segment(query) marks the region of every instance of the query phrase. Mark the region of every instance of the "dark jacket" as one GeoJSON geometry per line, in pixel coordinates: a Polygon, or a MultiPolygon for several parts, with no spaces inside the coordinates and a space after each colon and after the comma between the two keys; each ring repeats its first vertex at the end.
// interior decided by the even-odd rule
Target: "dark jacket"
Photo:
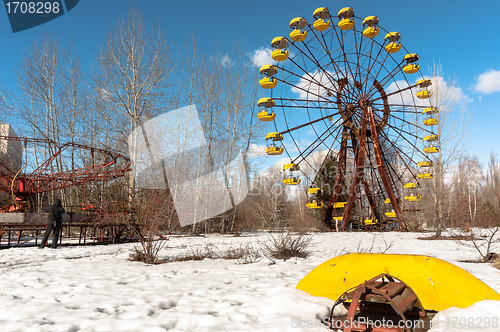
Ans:
{"type": "Polygon", "coordinates": [[[55,198],[53,205],[49,206],[50,207],[45,208],[45,212],[49,212],[48,220],[48,224],[52,224],[53,226],[57,228],[61,228],[62,226],[62,214],[66,211],[62,208],[60,199],[55,198]]]}

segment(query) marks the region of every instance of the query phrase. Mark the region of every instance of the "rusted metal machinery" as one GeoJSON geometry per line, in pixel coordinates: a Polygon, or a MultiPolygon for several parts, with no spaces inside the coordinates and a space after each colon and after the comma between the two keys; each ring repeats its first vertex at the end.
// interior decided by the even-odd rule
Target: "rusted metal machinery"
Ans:
{"type": "Polygon", "coordinates": [[[334,304],[328,321],[332,329],[340,329],[345,332],[358,331],[389,332],[404,332],[427,331],[430,327],[430,320],[425,309],[415,293],[406,283],[388,274],[382,274],[370,279],[341,295],[334,304]],[[341,304],[349,310],[346,315],[335,317],[334,314],[335,308],[341,304]]]}
{"type": "Polygon", "coordinates": [[[406,229],[401,200],[412,202],[420,200],[418,193],[403,193],[403,187],[410,182],[417,189],[420,182],[433,178],[431,154],[440,150],[434,142],[432,149],[419,147],[438,140],[431,127],[438,120],[424,122],[419,118],[438,113],[438,109],[431,104],[431,80],[423,78],[418,65],[419,55],[407,51],[401,43],[401,34],[388,31],[377,38],[382,29],[376,16],[361,18],[355,16],[353,8],[343,8],[333,16],[325,6],[313,11],[312,21],[300,16],[290,21],[290,37],[275,37],[271,43],[272,50],[271,57],[277,63],[261,66],[259,86],[270,91],[271,96],[259,99],[257,103],[260,108],[258,119],[262,121],[274,121],[276,130],[266,135],[267,155],[280,155],[285,151],[291,161],[283,167],[285,185],[298,185],[304,177],[309,190],[307,207],[313,209],[325,209],[325,223],[331,227],[332,221],[339,222],[344,230],[356,222],[360,229],[384,229],[386,224],[392,228],[406,229]],[[399,51],[406,52],[398,56],[399,51]],[[418,76],[416,80],[411,75],[418,76]]]}

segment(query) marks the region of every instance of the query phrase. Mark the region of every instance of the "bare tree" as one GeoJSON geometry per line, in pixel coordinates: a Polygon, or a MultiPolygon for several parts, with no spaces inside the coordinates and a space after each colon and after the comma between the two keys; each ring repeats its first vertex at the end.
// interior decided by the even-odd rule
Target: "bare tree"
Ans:
{"type": "Polygon", "coordinates": [[[492,153],[490,155],[490,159],[488,163],[488,167],[484,174],[484,181],[481,190],[481,196],[484,202],[491,214],[496,215],[498,223],[500,216],[500,164],[496,155],[492,153]]]}
{"type": "Polygon", "coordinates": [[[452,197],[450,194],[450,184],[449,180],[453,168],[465,152],[468,142],[468,138],[471,131],[471,121],[472,117],[470,112],[467,108],[466,101],[462,93],[455,80],[444,80],[443,75],[444,75],[441,64],[434,64],[430,71],[433,84],[433,93],[431,101],[432,105],[439,108],[439,113],[435,115],[439,123],[436,127],[436,133],[438,136],[439,151],[434,161],[434,171],[435,175],[433,181],[424,182],[423,208],[425,221],[436,227],[436,236],[439,237],[444,227],[449,223],[452,204],[452,197]]]}
{"type": "Polygon", "coordinates": [[[283,225],[286,215],[286,211],[287,205],[285,187],[282,182],[282,173],[280,169],[276,167],[271,167],[263,174],[256,179],[254,179],[254,187],[252,193],[252,195],[255,200],[255,213],[261,222],[263,227],[267,229],[279,229],[285,225],[283,225]]]}
{"type": "MultiPolygon", "coordinates": [[[[126,149],[133,142],[128,142],[128,134],[139,128],[145,118],[154,116],[167,110],[166,90],[170,83],[170,77],[175,68],[175,62],[172,60],[170,46],[166,41],[159,22],[149,30],[144,26],[142,16],[136,8],[132,7],[125,18],[119,16],[114,27],[109,30],[105,44],[101,49],[96,61],[97,63],[92,75],[92,84],[102,112],[100,116],[111,125],[115,133],[115,138],[122,142],[122,147],[126,149]]],[[[129,181],[130,193],[132,195],[135,179],[131,171],[129,181]]]]}
{"type": "MultiPolygon", "coordinates": [[[[248,158],[246,156],[251,143],[261,139],[263,125],[256,119],[257,83],[256,71],[249,63],[248,52],[238,43],[230,47],[227,52],[214,48],[209,52],[199,47],[195,35],[185,45],[185,55],[180,74],[182,78],[176,92],[176,107],[192,104],[196,105],[206,141],[206,149],[199,153],[205,153],[208,160],[198,159],[198,165],[191,165],[201,174],[212,173],[223,168],[236,158],[242,152],[248,173],[250,171],[248,158]]],[[[237,232],[236,202],[231,198],[232,209],[214,219],[204,222],[206,232],[215,221],[219,226],[219,232],[233,231],[237,232]]],[[[232,185],[224,172],[223,180],[228,189],[232,185]]],[[[196,232],[196,224],[192,224],[192,231],[196,232]]]]}
{"type": "MultiPolygon", "coordinates": [[[[79,59],[75,53],[70,42],[61,47],[59,42],[50,32],[45,32],[39,40],[34,41],[26,51],[20,65],[16,70],[16,81],[19,92],[3,92],[2,102],[4,107],[9,110],[12,116],[10,119],[19,127],[19,136],[49,139],[57,144],[68,142],[74,143],[83,137],[82,128],[82,120],[85,114],[84,107],[86,99],[83,83],[83,72],[80,66],[79,59]]],[[[69,157],[58,156],[50,166],[50,172],[59,172],[68,168],[73,169],[83,162],[83,156],[76,156],[73,149],[69,157]]],[[[29,147],[30,153],[26,157],[32,167],[37,167],[51,156],[54,151],[50,151],[47,146],[40,146],[34,145],[29,147]]],[[[61,197],[65,206],[72,202],[67,201],[68,196],[62,193],[61,197]]],[[[37,204],[41,205],[41,195],[37,195],[37,204]]]]}

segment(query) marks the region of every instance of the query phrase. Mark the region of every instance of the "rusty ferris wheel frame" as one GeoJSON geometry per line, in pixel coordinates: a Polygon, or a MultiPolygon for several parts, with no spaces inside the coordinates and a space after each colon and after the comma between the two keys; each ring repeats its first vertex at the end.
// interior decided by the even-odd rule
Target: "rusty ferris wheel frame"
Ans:
{"type": "MultiPolygon", "coordinates": [[[[432,109],[429,97],[433,94],[429,89],[431,81],[423,77],[419,69],[417,54],[409,52],[400,42],[401,34],[387,31],[380,27],[376,16],[369,16],[364,19],[354,16],[353,8],[345,7],[334,17],[325,6],[313,12],[313,24],[301,17],[292,20],[290,38],[276,37],[271,45],[274,49],[272,56],[278,64],[262,67],[260,72],[264,77],[260,82],[262,87],[271,89],[271,99],[267,99],[267,105],[281,110],[271,114],[277,131],[271,137],[282,139],[290,138],[292,148],[285,144],[281,151],[273,146],[276,155],[284,150],[290,158],[292,165],[308,164],[315,172],[315,178],[309,178],[311,187],[317,187],[321,170],[325,167],[328,156],[333,154],[337,162],[331,197],[325,204],[327,208],[325,221],[331,220],[344,186],[348,187],[348,197],[342,208],[342,228],[346,230],[356,200],[368,202],[373,218],[383,217],[380,202],[390,203],[400,229],[405,229],[400,203],[399,190],[409,181],[419,182],[420,177],[415,167],[420,160],[432,162],[419,146],[423,136],[433,134],[431,130],[420,125],[418,119],[424,110],[432,109]],[[318,170],[306,159],[321,148],[329,151],[318,170]],[[302,145],[299,138],[305,128],[316,137],[310,144],[302,145]],[[298,155],[291,158],[292,150],[298,151],[298,155]],[[277,83],[282,86],[278,89],[274,89],[277,83]],[[380,31],[383,38],[376,38],[380,31]]],[[[322,188],[327,179],[323,179],[322,188]]]]}

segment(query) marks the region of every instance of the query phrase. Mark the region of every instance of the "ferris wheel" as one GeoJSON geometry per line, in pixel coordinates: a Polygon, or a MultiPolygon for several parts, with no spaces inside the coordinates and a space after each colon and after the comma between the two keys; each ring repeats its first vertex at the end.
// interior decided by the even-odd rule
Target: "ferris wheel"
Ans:
{"type": "Polygon", "coordinates": [[[291,161],[283,166],[285,185],[298,185],[305,179],[309,187],[307,191],[309,208],[326,208],[325,220],[341,221],[343,230],[347,228],[355,206],[360,222],[366,225],[390,222],[404,229],[403,211],[400,206],[401,199],[411,202],[420,201],[420,181],[433,178],[433,157],[439,150],[439,138],[434,131],[439,110],[431,105],[432,81],[421,74],[418,54],[409,52],[402,44],[400,33],[386,30],[380,27],[378,16],[356,17],[353,8],[344,7],[334,17],[325,6],[313,11],[311,24],[304,16],[291,19],[289,37],[276,37],[271,42],[273,63],[260,67],[260,86],[270,93],[258,100],[258,120],[274,122],[275,130],[265,136],[267,155],[288,155],[291,161]],[[327,151],[320,168],[310,164],[308,157],[320,151],[327,151]],[[313,176],[303,171],[305,165],[312,170],[313,176]],[[334,168],[329,160],[334,160],[334,168]]]}

